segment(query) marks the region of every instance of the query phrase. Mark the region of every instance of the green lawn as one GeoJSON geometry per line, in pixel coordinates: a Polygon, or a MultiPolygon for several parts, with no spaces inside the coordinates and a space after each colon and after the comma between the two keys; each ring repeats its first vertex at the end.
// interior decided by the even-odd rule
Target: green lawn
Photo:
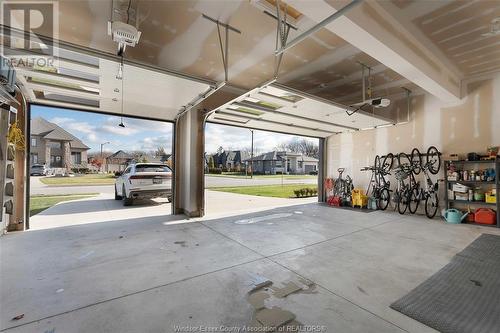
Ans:
{"type": "Polygon", "coordinates": [[[50,195],[38,195],[30,197],[30,216],[35,215],[51,207],[60,202],[93,197],[99,194],[97,193],[87,193],[85,194],[59,195],[52,196],[50,195]]]}
{"type": "Polygon", "coordinates": [[[285,185],[275,185],[253,186],[231,187],[223,187],[209,188],[210,190],[241,194],[269,197],[287,198],[295,197],[294,190],[297,190],[305,188],[317,188],[317,186],[310,184],[287,184],[285,185]]]}
{"type": "Polygon", "coordinates": [[[40,179],[41,182],[47,185],[59,186],[64,185],[74,186],[87,185],[107,185],[115,183],[115,178],[113,174],[87,174],[85,175],[76,175],[73,177],[44,177],[40,179]]]}
{"type": "MultiPolygon", "coordinates": [[[[315,179],[319,176],[315,175],[254,175],[253,178],[256,179],[276,178],[281,179],[281,178],[286,179],[315,179]]],[[[208,176],[218,177],[231,178],[250,178],[250,175],[244,175],[236,173],[223,173],[221,174],[205,174],[208,176]]]]}

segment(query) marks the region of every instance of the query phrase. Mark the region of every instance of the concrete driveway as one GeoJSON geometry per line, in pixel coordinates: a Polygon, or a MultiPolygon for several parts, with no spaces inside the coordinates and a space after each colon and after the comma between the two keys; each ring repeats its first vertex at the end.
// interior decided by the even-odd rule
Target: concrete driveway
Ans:
{"type": "MultiPolygon", "coordinates": [[[[228,177],[205,176],[205,185],[207,188],[214,187],[257,186],[266,185],[289,184],[317,184],[317,179],[312,177],[288,179],[274,178],[255,178],[251,179],[228,177]]],[[[30,193],[33,195],[50,195],[73,194],[96,193],[114,194],[114,189],[113,185],[97,185],[75,186],[50,186],[43,184],[40,180],[41,177],[32,176],[30,179],[30,193]]]]}
{"type": "MultiPolygon", "coordinates": [[[[144,200],[135,202],[133,206],[124,207],[122,201],[114,200],[114,193],[102,193],[95,197],[70,201],[62,202],[30,218],[30,230],[36,230],[94,223],[108,222],[122,220],[161,217],[171,214],[171,205],[166,199],[144,200]]],[[[250,213],[265,209],[316,202],[318,198],[300,198],[288,199],[253,196],[206,190],[206,218],[225,217],[245,213],[250,213]]]]}

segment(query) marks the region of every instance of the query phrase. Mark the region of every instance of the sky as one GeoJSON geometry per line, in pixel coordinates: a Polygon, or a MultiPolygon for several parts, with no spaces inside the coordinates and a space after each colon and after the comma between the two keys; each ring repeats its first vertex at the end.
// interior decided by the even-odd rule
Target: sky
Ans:
{"type": "Polygon", "coordinates": [[[121,117],[108,115],[55,108],[38,106],[33,106],[31,110],[32,114],[32,118],[41,117],[60,126],[78,138],[94,152],[100,151],[100,143],[111,142],[103,146],[103,150],[113,152],[120,150],[130,151],[139,150],[151,151],[155,150],[159,147],[163,147],[167,153],[170,153],[172,148],[172,123],[131,118],[124,117],[123,121],[126,127],[124,128],[118,126],[121,117]]]}
{"type": "MultiPolygon", "coordinates": [[[[119,127],[120,117],[116,116],[85,112],[41,106],[32,106],[32,118],[41,117],[60,126],[78,138],[94,152],[99,152],[101,143],[110,142],[102,147],[104,151],[114,152],[119,150],[132,151],[136,150],[153,151],[162,146],[167,153],[171,153],[172,145],[172,123],[123,117],[125,128],[119,127]]],[[[205,150],[209,153],[215,153],[220,146],[227,150],[249,149],[251,145],[251,133],[249,129],[209,123],[206,125],[205,150]]],[[[303,137],[256,130],[254,130],[254,150],[256,154],[273,150],[278,144],[303,137]]],[[[317,143],[318,139],[306,138],[311,141],[317,143]]]]}

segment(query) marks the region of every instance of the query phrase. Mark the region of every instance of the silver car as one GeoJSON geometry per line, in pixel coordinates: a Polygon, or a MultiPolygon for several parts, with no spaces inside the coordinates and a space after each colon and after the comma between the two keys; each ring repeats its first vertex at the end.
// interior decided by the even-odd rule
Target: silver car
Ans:
{"type": "Polygon", "coordinates": [[[45,165],[41,164],[33,164],[30,168],[30,175],[33,176],[37,175],[42,176],[46,176],[48,171],[45,165]]]}
{"type": "Polygon", "coordinates": [[[115,185],[115,200],[123,200],[125,206],[131,206],[135,199],[150,199],[164,197],[171,201],[172,199],[172,171],[166,164],[150,163],[136,163],[128,166],[116,180],[115,185]]]}

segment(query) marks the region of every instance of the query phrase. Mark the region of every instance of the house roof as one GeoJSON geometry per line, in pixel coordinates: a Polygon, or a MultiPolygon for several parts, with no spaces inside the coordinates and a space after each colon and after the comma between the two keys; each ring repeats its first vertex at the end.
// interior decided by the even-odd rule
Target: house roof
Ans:
{"type": "Polygon", "coordinates": [[[291,156],[298,157],[298,160],[308,162],[319,162],[319,160],[313,157],[308,156],[300,154],[301,153],[293,153],[281,151],[272,151],[254,157],[253,158],[244,159],[247,161],[275,161],[280,160],[286,157],[287,156],[291,156]]]}
{"type": "Polygon", "coordinates": [[[247,159],[247,161],[268,161],[279,160],[282,158],[280,157],[279,157],[276,151],[271,151],[273,152],[269,152],[256,156],[255,156],[252,158],[247,159]]]}
{"type": "Polygon", "coordinates": [[[108,159],[133,159],[133,156],[127,153],[122,150],[120,150],[105,158],[108,159]]]}
{"type": "Polygon", "coordinates": [[[55,124],[50,122],[43,118],[38,117],[31,120],[31,135],[38,135],[46,139],[50,140],[69,141],[72,148],[78,148],[87,150],[91,148],[86,145],[79,139],[75,136],[65,130],[61,127],[55,124]]]}
{"type": "Polygon", "coordinates": [[[319,159],[314,158],[314,157],[303,155],[302,154],[301,159],[302,161],[307,162],[319,162],[319,159]]]}

